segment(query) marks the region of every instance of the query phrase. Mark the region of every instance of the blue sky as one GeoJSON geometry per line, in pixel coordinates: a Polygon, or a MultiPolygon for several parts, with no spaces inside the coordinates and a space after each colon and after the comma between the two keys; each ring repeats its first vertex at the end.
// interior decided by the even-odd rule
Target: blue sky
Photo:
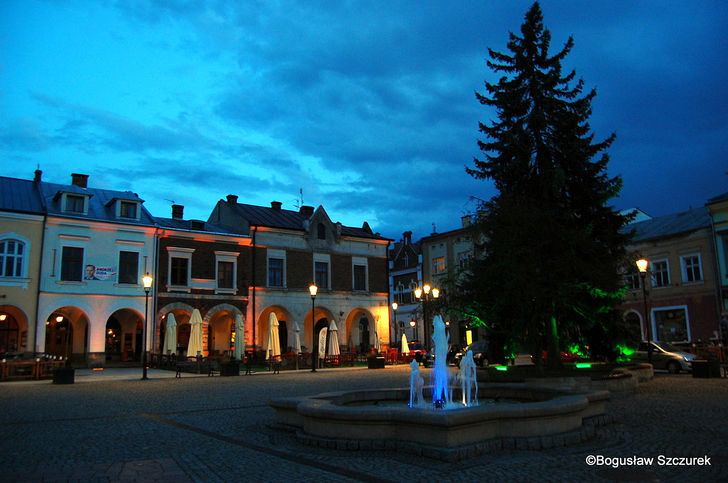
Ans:
{"type": "MultiPolygon", "coordinates": [[[[365,220],[383,234],[397,239],[409,228],[418,236],[458,227],[460,216],[476,207],[471,197],[486,199],[495,194],[491,184],[470,178],[463,169],[477,155],[478,121],[487,122],[494,114],[476,102],[474,92],[483,90],[483,81],[495,79],[484,65],[488,47],[504,51],[508,31],[517,31],[531,2],[385,2],[79,1],[38,2],[5,0],[0,5],[0,175],[29,178],[38,163],[47,181],[69,182],[71,172],[90,173],[90,186],[138,191],[154,215],[170,216],[170,200],[186,205],[185,217],[206,219],[216,201],[233,192],[244,202],[265,205],[276,199],[293,210],[301,187],[305,204],[324,205],[333,220],[358,227],[365,220]]],[[[543,1],[542,6],[555,49],[573,34],[577,45],[564,63],[598,91],[591,123],[598,139],[616,131],[617,139],[611,150],[610,173],[624,176],[623,194],[613,202],[619,208],[637,206],[655,216],[699,206],[712,196],[728,191],[728,40],[728,4],[722,2],[616,1],[543,1]]]]}

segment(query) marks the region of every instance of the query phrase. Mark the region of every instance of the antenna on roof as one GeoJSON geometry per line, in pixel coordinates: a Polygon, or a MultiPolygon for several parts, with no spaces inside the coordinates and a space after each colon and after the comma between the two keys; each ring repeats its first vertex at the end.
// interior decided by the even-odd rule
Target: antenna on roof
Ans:
{"type": "Polygon", "coordinates": [[[166,199],[164,200],[167,201],[171,203],[171,204],[175,204],[175,201],[174,200],[166,199]]]}
{"type": "Polygon", "coordinates": [[[303,192],[302,188],[299,188],[299,195],[298,199],[295,200],[294,203],[297,209],[300,209],[301,206],[303,206],[303,192]]]}

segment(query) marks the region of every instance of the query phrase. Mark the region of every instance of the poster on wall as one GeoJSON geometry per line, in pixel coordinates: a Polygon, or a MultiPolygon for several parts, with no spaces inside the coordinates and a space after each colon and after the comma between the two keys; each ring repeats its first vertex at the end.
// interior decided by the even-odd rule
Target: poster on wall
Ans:
{"type": "Polygon", "coordinates": [[[116,274],[115,267],[105,267],[88,264],[85,268],[84,280],[111,280],[116,274]]]}

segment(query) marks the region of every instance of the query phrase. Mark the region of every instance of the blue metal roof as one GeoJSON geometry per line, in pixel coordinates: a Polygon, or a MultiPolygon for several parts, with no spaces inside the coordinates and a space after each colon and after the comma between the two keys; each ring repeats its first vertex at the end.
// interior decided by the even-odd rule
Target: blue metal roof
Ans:
{"type": "Polygon", "coordinates": [[[242,236],[247,236],[245,233],[239,232],[227,227],[223,227],[219,225],[199,220],[187,220],[171,218],[166,218],[154,217],[160,227],[173,229],[195,231],[242,236]]]}
{"type": "Polygon", "coordinates": [[[73,185],[66,185],[44,182],[40,182],[40,189],[42,197],[49,215],[96,220],[118,223],[144,225],[155,225],[155,220],[143,205],[143,200],[135,193],[128,191],[121,191],[92,188],[83,188],[73,185]],[[62,208],[60,193],[69,193],[85,195],[89,196],[87,214],[65,212],[62,208]],[[114,202],[110,202],[116,199],[140,202],[140,220],[121,219],[116,217],[114,202]]]}
{"type": "Polygon", "coordinates": [[[40,196],[33,181],[7,177],[0,177],[0,210],[16,212],[37,214],[42,215],[44,211],[40,196]]]}
{"type": "Polygon", "coordinates": [[[627,225],[625,231],[635,229],[635,234],[631,242],[640,242],[672,236],[711,227],[711,219],[709,211],[706,207],[700,207],[683,212],[654,218],[644,221],[627,225]]]}

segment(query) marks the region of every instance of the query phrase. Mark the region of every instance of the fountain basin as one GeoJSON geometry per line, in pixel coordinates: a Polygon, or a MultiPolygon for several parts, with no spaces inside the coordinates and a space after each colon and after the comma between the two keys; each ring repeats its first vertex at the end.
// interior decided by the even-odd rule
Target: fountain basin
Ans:
{"type": "MultiPolygon", "coordinates": [[[[429,451],[433,456],[445,459],[460,459],[451,455],[469,454],[473,451],[446,451],[452,449],[472,447],[487,442],[499,442],[488,447],[503,446],[503,441],[512,441],[515,448],[517,440],[529,441],[526,446],[548,447],[560,444],[559,438],[552,436],[575,434],[582,430],[586,421],[605,421],[609,391],[593,391],[582,394],[573,394],[520,384],[492,384],[479,388],[478,399],[503,399],[520,401],[488,403],[473,407],[449,410],[435,410],[431,408],[407,408],[409,389],[389,389],[327,393],[309,397],[280,398],[270,401],[270,405],[276,412],[279,422],[299,429],[299,435],[323,442],[322,446],[350,449],[368,448],[415,447],[445,451],[429,451]],[[378,401],[402,401],[401,408],[390,405],[377,406],[378,401]]],[[[584,438],[562,438],[561,444],[567,444],[584,438]]],[[[455,401],[460,397],[456,390],[455,401]]]]}

